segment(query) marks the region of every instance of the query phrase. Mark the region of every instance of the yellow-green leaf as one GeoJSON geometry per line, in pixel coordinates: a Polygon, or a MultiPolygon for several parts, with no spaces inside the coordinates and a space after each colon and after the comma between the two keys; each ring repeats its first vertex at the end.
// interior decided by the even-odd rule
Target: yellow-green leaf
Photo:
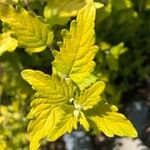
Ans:
{"type": "Polygon", "coordinates": [[[22,73],[22,77],[30,84],[32,85],[33,89],[35,89],[37,91],[35,95],[35,98],[34,103],[41,103],[42,101],[48,103],[54,104],[58,104],[64,102],[69,102],[69,98],[71,98],[73,93],[73,89],[72,84],[71,82],[68,83],[64,80],[66,79],[62,79],[56,75],[53,75],[52,77],[48,75],[43,73],[44,72],[31,70],[27,69],[29,70],[24,70],[22,73]]]}
{"type": "Polygon", "coordinates": [[[77,18],[77,20],[72,21],[70,29],[70,31],[66,30],[62,30],[63,41],[64,42],[60,43],[59,42],[60,52],[56,52],[54,53],[55,59],[53,63],[54,68],[63,74],[64,76],[69,77],[76,83],[77,83],[81,90],[85,88],[83,84],[81,84],[90,78],[91,80],[91,74],[94,69],[95,65],[95,63],[93,60],[98,49],[98,47],[94,45],[95,41],[94,25],[96,9],[94,5],[94,3],[91,3],[79,11],[77,18]]]}
{"type": "MultiPolygon", "coordinates": [[[[55,126],[56,123],[59,122],[60,118],[64,113],[62,109],[60,106],[65,103],[69,103],[69,101],[72,97],[73,93],[72,83],[68,81],[65,81],[65,79],[60,79],[60,77],[53,75],[52,77],[39,71],[28,70],[24,70],[22,73],[22,77],[30,84],[32,85],[33,89],[37,91],[33,100],[31,104],[32,109],[28,115],[28,119],[30,119],[31,120],[28,126],[29,135],[30,139],[30,149],[33,150],[37,150],[39,146],[39,141],[50,134],[55,126]]],[[[57,135],[52,135],[57,138],[58,133],[57,135]]],[[[65,116],[67,120],[67,118],[65,115],[64,118],[65,116]]]]}
{"type": "Polygon", "coordinates": [[[54,125],[53,127],[50,131],[48,136],[48,140],[50,141],[54,141],[64,134],[68,132],[68,133],[72,133],[70,132],[74,129],[77,129],[77,120],[78,119],[74,118],[73,113],[74,108],[70,106],[66,106],[66,108],[63,108],[63,112],[59,120],[59,123],[58,121],[56,125],[55,123],[55,127],[54,125]]]}
{"type": "Polygon", "coordinates": [[[109,137],[113,137],[115,135],[122,136],[133,137],[137,137],[137,132],[131,122],[123,115],[117,112],[118,110],[114,105],[104,104],[104,103],[97,106],[88,112],[88,117],[90,121],[90,124],[96,132],[102,132],[109,137]]]}
{"type": "Polygon", "coordinates": [[[33,120],[31,120],[28,126],[29,137],[30,143],[30,150],[38,150],[38,149],[40,145],[40,140],[48,136],[52,129],[54,128],[55,124],[60,121],[60,117],[62,116],[62,109],[59,107],[52,107],[51,104],[46,103],[41,101],[38,106],[32,108],[30,114],[31,116],[31,113],[36,114],[36,117],[33,118],[33,120]]]}
{"type": "Polygon", "coordinates": [[[26,49],[29,53],[38,52],[42,51],[43,50],[48,46],[49,46],[52,41],[53,37],[53,33],[48,29],[47,25],[36,17],[28,13],[25,9],[17,10],[11,5],[4,3],[0,2],[0,19],[4,22],[8,23],[11,29],[11,30],[18,41],[19,48],[20,47],[22,47],[26,49]]]}
{"type": "Polygon", "coordinates": [[[18,44],[18,41],[10,36],[10,32],[8,32],[0,34],[0,55],[4,54],[3,53],[7,51],[11,52],[15,50],[18,44]]]}
{"type": "Polygon", "coordinates": [[[112,47],[111,47],[110,52],[117,60],[121,54],[125,53],[128,49],[125,47],[124,48],[124,43],[122,42],[120,43],[119,44],[112,47]]]}
{"type": "Polygon", "coordinates": [[[103,91],[105,87],[105,86],[104,82],[100,81],[99,81],[95,83],[89,88],[84,91],[81,91],[81,92],[80,96],[76,99],[75,104],[75,106],[79,106],[82,107],[83,110],[86,110],[91,108],[97,104],[101,99],[100,95],[103,91]]]}

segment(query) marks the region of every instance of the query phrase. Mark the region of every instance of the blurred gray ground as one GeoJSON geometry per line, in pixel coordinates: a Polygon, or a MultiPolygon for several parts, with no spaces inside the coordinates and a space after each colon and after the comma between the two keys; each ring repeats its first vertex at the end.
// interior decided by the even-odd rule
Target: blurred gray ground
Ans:
{"type": "MultiPolygon", "coordinates": [[[[140,138],[144,138],[142,136],[143,133],[142,133],[144,129],[148,119],[150,119],[150,118],[147,118],[148,114],[149,107],[142,101],[135,101],[131,103],[126,107],[126,114],[129,119],[133,123],[137,130],[139,134],[139,138],[133,139],[128,138],[126,137],[118,138],[114,138],[110,140],[106,139],[108,138],[103,135],[100,135],[96,138],[97,142],[95,143],[99,144],[99,147],[97,147],[93,148],[93,147],[90,136],[86,135],[83,131],[73,131],[72,134],[66,134],[63,138],[65,142],[66,148],[68,150],[150,150],[142,141],[140,138]]],[[[148,146],[150,143],[150,133],[149,136],[144,137],[145,142],[148,146]]]]}

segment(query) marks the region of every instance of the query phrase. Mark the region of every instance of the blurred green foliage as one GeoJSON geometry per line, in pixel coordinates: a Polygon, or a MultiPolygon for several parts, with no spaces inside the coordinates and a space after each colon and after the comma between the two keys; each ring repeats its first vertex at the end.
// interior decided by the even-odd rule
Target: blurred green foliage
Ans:
{"type": "Polygon", "coordinates": [[[134,91],[137,88],[147,85],[144,84],[147,83],[150,78],[150,66],[149,62],[150,46],[149,39],[150,41],[150,13],[149,4],[148,0],[141,1],[139,0],[120,0],[118,1],[114,0],[110,0],[105,3],[105,7],[102,8],[97,11],[96,29],[97,41],[99,44],[101,49],[97,55],[97,72],[100,78],[108,82],[107,87],[106,93],[111,103],[119,104],[122,94],[130,91],[134,91]]]}
{"type": "MultiPolygon", "coordinates": [[[[146,83],[150,80],[150,65],[149,61],[150,51],[150,0],[98,0],[96,1],[104,3],[104,7],[97,10],[96,25],[96,43],[101,47],[96,57],[96,69],[95,73],[99,78],[107,83],[106,91],[105,93],[108,100],[111,103],[121,106],[122,95],[131,91],[136,91],[136,88],[144,87],[146,83]]],[[[26,115],[30,109],[29,105],[31,99],[32,91],[28,85],[23,80],[20,75],[21,71],[26,68],[42,70],[46,73],[51,73],[51,63],[53,59],[51,51],[57,48],[55,41],[61,40],[60,35],[61,29],[68,26],[68,22],[73,18],[66,17],[65,23],[60,20],[55,20],[57,25],[52,24],[49,17],[47,22],[54,32],[55,36],[52,44],[42,52],[30,55],[25,52],[24,49],[17,48],[16,51],[10,53],[6,51],[0,58],[0,145],[1,145],[0,149],[5,150],[24,150],[28,149],[28,143],[26,129],[26,115]]],[[[20,0],[0,0],[0,2],[5,2],[13,4],[14,6],[23,7],[44,18],[44,9],[47,3],[47,0],[42,1],[40,0],[30,0],[26,1],[20,0]]],[[[2,30],[2,23],[0,26],[2,30]]]]}

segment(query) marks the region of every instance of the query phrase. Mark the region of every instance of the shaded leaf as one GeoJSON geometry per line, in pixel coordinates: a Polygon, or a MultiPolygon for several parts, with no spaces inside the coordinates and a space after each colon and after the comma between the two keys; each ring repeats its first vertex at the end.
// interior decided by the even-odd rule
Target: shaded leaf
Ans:
{"type": "MultiPolygon", "coordinates": [[[[46,20],[51,26],[54,24],[64,24],[68,21],[70,17],[75,16],[77,15],[78,11],[88,3],[93,2],[93,0],[62,0],[60,3],[60,0],[50,0],[52,1],[48,1],[48,3],[46,7],[45,8],[44,12],[44,16],[46,20]]],[[[96,8],[99,8],[103,6],[103,5],[104,4],[96,2],[98,3],[95,3],[96,8]]]]}
{"type": "Polygon", "coordinates": [[[79,10],[80,9],[86,4],[85,0],[62,0],[60,3],[60,0],[52,0],[48,2],[47,6],[46,6],[44,11],[44,15],[46,19],[51,25],[56,24],[62,24],[66,23],[67,20],[68,22],[69,17],[74,16],[76,15],[79,10]]]}
{"type": "Polygon", "coordinates": [[[6,32],[8,33],[4,33],[0,34],[0,54],[1,56],[4,52],[8,51],[11,52],[15,50],[18,44],[18,41],[10,36],[10,32],[6,32]]]}

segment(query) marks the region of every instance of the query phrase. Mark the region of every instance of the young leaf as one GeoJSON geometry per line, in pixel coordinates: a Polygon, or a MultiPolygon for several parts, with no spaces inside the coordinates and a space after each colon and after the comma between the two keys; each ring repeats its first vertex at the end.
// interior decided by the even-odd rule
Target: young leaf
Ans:
{"type": "Polygon", "coordinates": [[[53,33],[50,31],[45,23],[41,21],[36,17],[30,15],[27,11],[22,8],[23,9],[19,10],[18,11],[13,8],[13,6],[5,3],[0,2],[0,19],[4,22],[8,23],[11,29],[11,30],[18,41],[18,45],[21,47],[25,48],[29,53],[38,52],[39,52],[45,49],[52,41],[53,37],[53,33]]]}
{"type": "Polygon", "coordinates": [[[80,89],[84,89],[88,82],[83,85],[82,83],[89,78],[91,82],[91,74],[95,66],[95,62],[93,60],[98,49],[98,47],[94,45],[95,41],[94,25],[95,15],[96,7],[95,9],[94,3],[91,3],[79,11],[77,18],[77,20],[72,21],[70,29],[70,31],[66,30],[63,30],[62,33],[63,39],[63,43],[59,43],[60,48],[60,52],[55,52],[54,55],[55,59],[53,63],[54,68],[60,72],[65,76],[69,77],[76,83],[77,83],[80,88],[80,89]]]}
{"type": "Polygon", "coordinates": [[[10,32],[8,32],[0,34],[0,55],[4,54],[3,53],[7,51],[11,52],[15,50],[18,44],[18,41],[10,36],[10,32]]]}
{"type": "Polygon", "coordinates": [[[133,137],[137,137],[137,132],[129,120],[123,115],[117,112],[119,110],[113,105],[111,105],[103,103],[102,105],[102,103],[98,105],[91,110],[87,111],[87,113],[86,113],[88,117],[90,124],[98,135],[97,131],[98,132],[102,132],[101,131],[109,137],[113,137],[114,135],[123,136],[133,137]]]}
{"type": "Polygon", "coordinates": [[[95,83],[89,88],[84,91],[82,91],[80,95],[75,102],[75,106],[81,106],[83,110],[86,110],[92,108],[94,106],[101,100],[100,95],[103,91],[105,87],[105,86],[104,82],[100,81],[99,81],[95,83]]]}
{"type": "Polygon", "coordinates": [[[121,54],[125,53],[128,49],[125,47],[123,42],[119,43],[119,44],[112,47],[111,46],[110,53],[116,58],[114,59],[118,59],[121,54]]]}

